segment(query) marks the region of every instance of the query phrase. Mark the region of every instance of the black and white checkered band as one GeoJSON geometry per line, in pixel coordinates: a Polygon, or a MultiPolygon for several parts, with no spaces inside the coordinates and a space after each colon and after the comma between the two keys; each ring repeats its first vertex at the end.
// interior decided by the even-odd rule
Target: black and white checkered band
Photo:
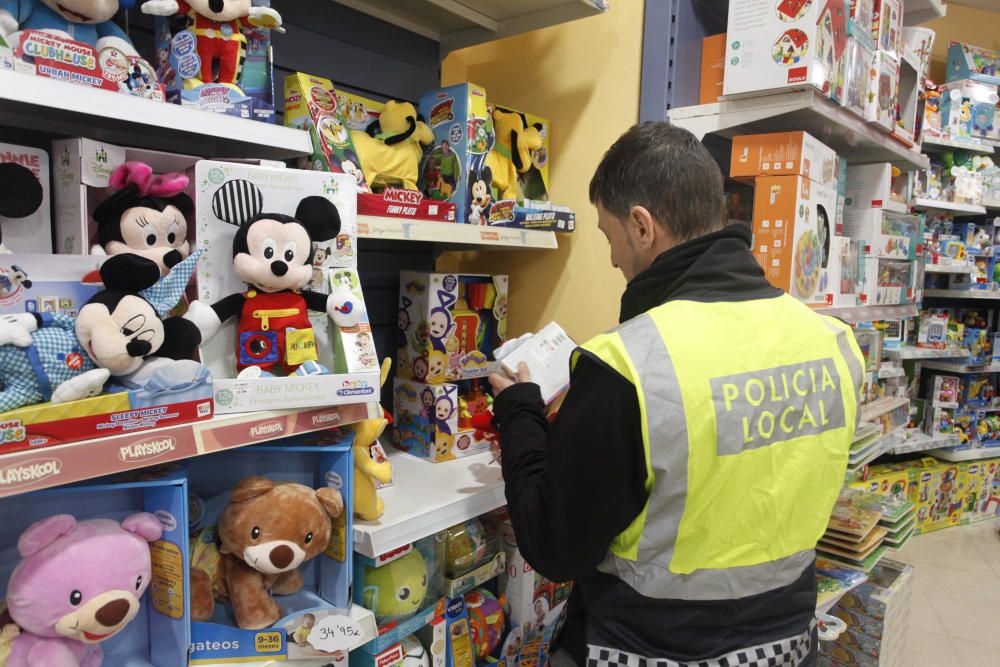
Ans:
{"type": "Polygon", "coordinates": [[[810,653],[814,636],[814,625],[806,633],[792,638],[733,651],[725,655],[708,660],[693,662],[679,662],[667,659],[642,656],[637,654],[590,644],[587,667],[798,667],[810,653]]]}

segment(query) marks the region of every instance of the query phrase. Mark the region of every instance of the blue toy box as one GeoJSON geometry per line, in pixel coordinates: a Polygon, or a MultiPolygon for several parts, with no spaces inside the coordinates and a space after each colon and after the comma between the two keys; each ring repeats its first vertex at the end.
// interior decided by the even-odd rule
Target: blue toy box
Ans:
{"type": "Polygon", "coordinates": [[[993,50],[962,43],[951,42],[947,51],[948,67],[945,81],[950,82],[968,79],[994,85],[1000,85],[1000,51],[993,50]]]}
{"type": "Polygon", "coordinates": [[[120,521],[137,512],[151,512],[160,519],[163,531],[161,538],[150,544],[152,565],[150,585],[143,597],[138,615],[117,635],[100,644],[104,651],[104,665],[135,667],[173,667],[186,664],[190,635],[189,625],[188,532],[187,478],[175,468],[175,472],[166,472],[161,476],[145,471],[130,478],[104,478],[79,485],[39,491],[0,500],[0,542],[3,546],[0,561],[0,580],[5,587],[19,559],[16,548],[18,537],[35,521],[57,514],[71,514],[79,520],[108,518],[120,521]]]}
{"type": "MultiPolygon", "coordinates": [[[[305,563],[301,568],[304,584],[300,592],[286,596],[274,596],[285,615],[271,627],[261,630],[243,630],[236,625],[231,606],[227,603],[216,603],[214,615],[211,622],[192,622],[190,665],[269,660],[291,660],[328,657],[332,654],[317,651],[308,641],[308,630],[302,636],[303,620],[308,613],[317,624],[327,617],[347,615],[350,603],[352,506],[353,433],[319,432],[203,457],[193,462],[190,470],[192,547],[199,541],[211,541],[214,536],[213,525],[228,502],[230,489],[245,477],[258,474],[277,481],[291,481],[315,488],[329,486],[339,490],[344,500],[344,513],[334,521],[330,544],[323,554],[305,563]]],[[[198,566],[200,554],[192,558],[198,566]]]]}

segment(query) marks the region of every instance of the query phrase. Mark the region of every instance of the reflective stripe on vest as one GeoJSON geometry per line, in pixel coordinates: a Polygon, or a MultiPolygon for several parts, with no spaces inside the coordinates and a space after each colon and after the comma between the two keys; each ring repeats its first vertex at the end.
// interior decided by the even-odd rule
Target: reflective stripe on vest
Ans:
{"type": "Polygon", "coordinates": [[[668,302],[583,345],[635,385],[640,405],[649,497],[640,515],[615,539],[599,569],[617,576],[647,597],[696,600],[736,599],[786,586],[796,581],[813,560],[815,544],[826,529],[829,515],[843,481],[849,447],[860,415],[857,399],[863,378],[863,359],[848,326],[816,314],[788,296],[748,302],[668,302]]]}

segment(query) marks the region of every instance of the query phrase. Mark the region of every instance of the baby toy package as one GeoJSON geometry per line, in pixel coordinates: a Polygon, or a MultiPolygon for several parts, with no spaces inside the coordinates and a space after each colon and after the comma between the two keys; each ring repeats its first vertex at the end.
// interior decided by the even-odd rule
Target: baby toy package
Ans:
{"type": "Polygon", "coordinates": [[[3,231],[2,247],[11,252],[22,253],[52,253],[52,241],[50,231],[50,168],[48,151],[32,147],[0,143],[0,166],[4,174],[4,179],[11,183],[13,173],[19,178],[27,179],[26,184],[34,190],[32,204],[34,211],[25,215],[25,210],[17,211],[17,217],[7,217],[0,212],[0,225],[3,231]]]}
{"type": "Polygon", "coordinates": [[[197,324],[202,334],[201,356],[219,383],[214,386],[216,411],[222,413],[266,409],[301,408],[367,401],[378,392],[379,384],[378,364],[356,265],[356,181],[348,175],[206,161],[197,164],[197,237],[204,252],[198,267],[198,301],[191,303],[185,316],[197,324]]]}

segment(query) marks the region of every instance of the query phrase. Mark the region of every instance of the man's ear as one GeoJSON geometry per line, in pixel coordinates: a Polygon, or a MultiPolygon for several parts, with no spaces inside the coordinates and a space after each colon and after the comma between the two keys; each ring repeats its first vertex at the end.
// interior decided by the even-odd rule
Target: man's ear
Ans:
{"type": "Polygon", "coordinates": [[[639,249],[647,250],[653,247],[662,240],[659,238],[665,233],[646,207],[636,205],[631,207],[629,213],[628,224],[631,228],[632,235],[637,243],[639,249]]]}

